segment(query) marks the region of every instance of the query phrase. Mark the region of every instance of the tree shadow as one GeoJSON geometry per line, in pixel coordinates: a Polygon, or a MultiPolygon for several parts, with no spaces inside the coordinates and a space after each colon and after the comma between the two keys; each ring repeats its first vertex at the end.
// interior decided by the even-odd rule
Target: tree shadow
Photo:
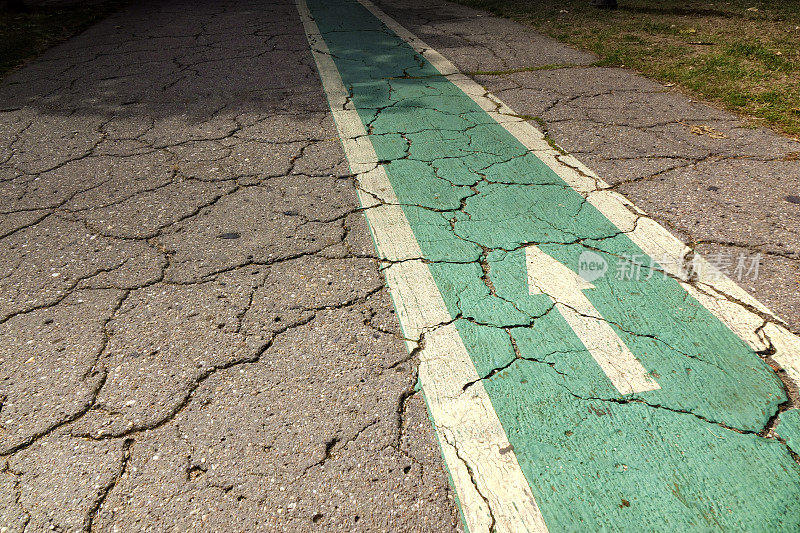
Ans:
{"type": "Polygon", "coordinates": [[[324,110],[327,105],[294,2],[227,1],[152,0],[134,3],[92,26],[79,35],[48,50],[27,65],[7,75],[0,83],[0,110],[9,113],[25,110],[50,116],[61,116],[77,127],[76,119],[82,116],[126,117],[145,116],[152,118],[181,117],[194,121],[204,120],[224,109],[230,114],[252,113],[266,115],[284,110],[324,110]]]}

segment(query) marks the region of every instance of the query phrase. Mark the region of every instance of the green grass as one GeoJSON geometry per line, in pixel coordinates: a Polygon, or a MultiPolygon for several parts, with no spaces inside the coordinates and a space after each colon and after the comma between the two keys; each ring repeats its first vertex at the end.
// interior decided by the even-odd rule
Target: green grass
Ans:
{"type": "Polygon", "coordinates": [[[734,0],[711,2],[695,0],[619,0],[620,9],[613,11],[593,9],[586,0],[457,0],[464,4],[489,10],[495,14],[515,19],[555,38],[599,55],[598,66],[627,66],[659,81],[673,83],[692,94],[790,135],[800,135],[800,1],[734,0]]]}
{"type": "Polygon", "coordinates": [[[80,5],[61,7],[30,7],[22,12],[0,7],[0,76],[2,76],[55,44],[76,34],[104,17],[123,3],[118,0],[112,0],[94,5],[80,5]]]}

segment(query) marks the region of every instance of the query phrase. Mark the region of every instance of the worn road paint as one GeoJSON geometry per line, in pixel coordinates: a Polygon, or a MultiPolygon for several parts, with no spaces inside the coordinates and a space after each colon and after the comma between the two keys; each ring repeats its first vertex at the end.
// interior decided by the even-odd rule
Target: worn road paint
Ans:
{"type": "Polygon", "coordinates": [[[547,528],[509,442],[429,270],[422,260],[422,253],[382,166],[378,164],[378,159],[357,112],[348,103],[348,94],[304,0],[296,1],[351,169],[358,177],[358,193],[380,257],[393,263],[384,271],[410,351],[420,347],[419,378],[425,385],[424,394],[460,505],[463,520],[474,531],[493,530],[546,532],[547,528]],[[468,394],[463,392],[466,384],[474,384],[468,394]]]}
{"type": "Polygon", "coordinates": [[[605,321],[582,291],[594,289],[592,284],[542,251],[536,246],[527,246],[526,251],[526,265],[528,278],[529,294],[534,295],[543,294],[551,296],[556,308],[564,318],[614,386],[621,394],[625,395],[659,389],[659,385],[635,357],[609,324],[605,321]]]}
{"type": "Polygon", "coordinates": [[[800,455],[800,409],[790,409],[780,415],[779,422],[775,430],[776,434],[785,441],[788,447],[796,454],[800,455]]]}
{"type": "Polygon", "coordinates": [[[453,64],[367,0],[358,1],[386,26],[428,61],[434,68],[462,91],[499,124],[570,186],[585,196],[587,201],[630,238],[641,250],[651,257],[666,257],[671,260],[660,268],[678,280],[687,292],[756,351],[772,353],[772,358],[787,374],[794,383],[800,383],[800,339],[785,328],[784,323],[767,308],[734,282],[720,273],[699,255],[694,255],[688,247],[618,193],[611,191],[605,182],[573,156],[560,153],[550,146],[543,133],[518,115],[496,96],[488,92],[473,80],[459,72],[453,64]],[[694,283],[686,283],[690,276],[694,283]]]}
{"type": "Polygon", "coordinates": [[[344,121],[360,121],[360,127],[341,134],[380,253],[388,260],[387,276],[406,334],[443,331],[463,344],[430,344],[440,353],[457,354],[456,385],[439,383],[421,364],[421,380],[469,529],[525,530],[526,523],[496,520],[519,485],[496,495],[481,478],[486,474],[463,459],[461,437],[474,448],[475,434],[447,434],[436,410],[450,401],[476,394],[489,398],[478,403],[503,426],[482,443],[514,456],[550,529],[792,529],[800,528],[800,469],[783,442],[760,436],[787,397],[782,383],[754,350],[766,350],[793,378],[800,376],[796,353],[799,340],[735,284],[704,268],[690,284],[685,275],[686,247],[615,194],[576,160],[551,151],[539,133],[366,0],[310,0],[309,6],[320,32],[310,38],[324,80],[334,71],[341,77],[339,93],[328,92],[335,118],[339,109],[353,111],[344,121]],[[557,294],[529,294],[526,253],[532,245],[574,271],[581,255],[590,250],[609,265],[609,274],[636,268],[649,275],[626,282],[610,274],[592,281],[595,288],[584,295],[602,319],[662,388],[622,396],[554,303],[557,294]],[[428,294],[438,294],[447,308],[446,317],[438,309],[429,329],[414,330],[412,298],[412,290],[420,282],[428,294]],[[417,248],[397,246],[390,237],[396,226],[401,241],[415,239],[417,248]],[[351,157],[350,145],[369,145],[368,158],[351,157]],[[462,500],[466,469],[476,504],[462,500]],[[425,264],[428,268],[400,273],[405,264],[425,264]],[[663,256],[680,260],[660,264],[651,258],[663,256]]]}

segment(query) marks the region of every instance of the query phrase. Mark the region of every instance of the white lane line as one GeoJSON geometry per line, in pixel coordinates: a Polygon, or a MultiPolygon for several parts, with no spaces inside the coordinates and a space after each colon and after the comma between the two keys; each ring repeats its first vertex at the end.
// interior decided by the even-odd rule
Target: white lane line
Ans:
{"type": "Polygon", "coordinates": [[[548,144],[542,132],[520,117],[502,101],[477,83],[463,74],[449,61],[378,8],[369,0],[357,0],[396,34],[430,62],[436,69],[458,87],[529,150],[547,165],[622,231],[645,253],[653,258],[667,258],[662,267],[666,272],[678,278],[686,291],[756,351],[773,350],[772,359],[785,370],[790,379],[800,386],[800,338],[789,331],[781,319],[732,280],[720,272],[697,254],[693,258],[694,284],[688,283],[689,271],[682,266],[692,250],[620,194],[610,190],[609,185],[573,156],[560,154],[548,144]]]}
{"type": "MultiPolygon", "coordinates": [[[[436,285],[427,265],[420,260],[422,253],[382,166],[378,164],[377,157],[359,116],[348,100],[346,91],[335,65],[304,0],[296,0],[297,5],[348,160],[359,185],[358,193],[380,257],[392,261],[400,261],[383,270],[406,338],[421,340],[419,376],[446,463],[459,498],[465,523],[470,532],[489,531],[493,522],[495,531],[519,531],[546,532],[547,528],[504,430],[436,285]],[[465,393],[463,386],[475,382],[465,393]],[[377,202],[377,197],[389,203],[377,202]]],[[[408,341],[408,350],[418,347],[416,342],[408,341]]]]}
{"type": "Polygon", "coordinates": [[[573,271],[535,246],[529,246],[525,249],[529,291],[531,295],[546,294],[555,302],[555,306],[618,391],[624,395],[660,389],[660,387],[609,324],[601,315],[582,291],[596,288],[591,283],[585,280],[573,271]]]}

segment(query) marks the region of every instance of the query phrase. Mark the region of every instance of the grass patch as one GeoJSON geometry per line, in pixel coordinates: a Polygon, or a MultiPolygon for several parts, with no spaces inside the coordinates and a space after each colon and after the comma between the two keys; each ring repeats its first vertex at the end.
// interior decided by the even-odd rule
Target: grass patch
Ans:
{"type": "Polygon", "coordinates": [[[512,114],[508,116],[512,116],[527,121],[532,121],[536,123],[542,132],[547,132],[548,128],[546,123],[541,117],[527,114],[512,114]]]}
{"type": "Polygon", "coordinates": [[[122,0],[111,0],[93,5],[82,5],[52,7],[32,6],[20,11],[0,6],[0,77],[52,46],[78,33],[103,18],[123,4],[122,0]]]}
{"type": "Polygon", "coordinates": [[[714,2],[695,0],[619,0],[620,8],[615,11],[595,9],[585,0],[456,0],[461,3],[520,21],[543,33],[598,55],[597,66],[622,66],[632,68],[661,82],[674,83],[696,96],[714,102],[727,109],[750,117],[779,131],[796,136],[800,133],[800,2],[769,0],[729,0],[714,2]]]}
{"type": "Polygon", "coordinates": [[[562,155],[568,155],[568,153],[556,143],[554,139],[552,139],[549,135],[545,134],[544,138],[550,147],[562,155]]]}
{"type": "Polygon", "coordinates": [[[542,132],[546,132],[548,129],[548,127],[546,123],[541,117],[535,116],[531,118],[538,124],[539,128],[542,132]]]}

